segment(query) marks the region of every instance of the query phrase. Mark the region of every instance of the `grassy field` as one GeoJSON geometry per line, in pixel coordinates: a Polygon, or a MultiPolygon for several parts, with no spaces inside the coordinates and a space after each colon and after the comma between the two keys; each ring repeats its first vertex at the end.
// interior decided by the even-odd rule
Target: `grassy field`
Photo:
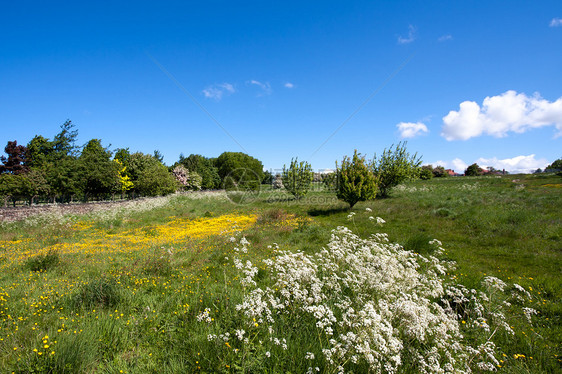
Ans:
{"type": "MultiPolygon", "coordinates": [[[[445,178],[413,182],[397,187],[390,198],[356,204],[351,212],[329,192],[319,188],[297,202],[284,192],[264,190],[254,203],[235,205],[221,192],[176,195],[82,215],[44,215],[13,223],[4,223],[0,228],[0,372],[176,373],[195,372],[368,372],[394,371],[384,363],[393,362],[398,372],[437,372],[435,360],[442,368],[461,371],[464,364],[479,372],[487,367],[477,365],[489,341],[494,342],[492,368],[507,373],[553,373],[562,372],[562,178],[552,175],[512,175],[493,177],[445,178]],[[404,289],[392,290],[393,284],[380,282],[389,288],[388,295],[378,289],[355,289],[344,277],[362,278],[354,253],[343,253],[344,263],[331,253],[342,248],[371,248],[362,266],[376,272],[394,261],[389,256],[401,257],[396,274],[383,274],[404,289]],[[431,300],[390,326],[384,319],[368,326],[360,308],[374,300],[391,304],[397,300],[419,300],[431,300]],[[428,330],[452,322],[444,337],[463,343],[454,355],[456,363],[447,368],[445,350],[438,340],[443,332],[427,335],[404,328],[422,324],[423,310],[436,312],[428,330]],[[453,322],[438,314],[446,297],[426,285],[474,289],[479,301],[453,302],[453,322]],[[377,325],[391,329],[376,339],[399,342],[388,352],[373,347],[343,347],[350,338],[357,344],[363,331],[375,334],[377,325]],[[256,304],[247,306],[259,292],[286,303],[278,308],[272,323],[256,304]],[[313,284],[329,284],[340,271],[345,285],[316,303],[309,300],[315,292],[313,284]],[[345,319],[352,305],[359,311],[352,316],[364,324],[326,322],[318,305],[330,305],[338,322],[345,319]],[[344,225],[359,237],[332,230],[344,225]],[[390,244],[370,236],[376,233],[386,233],[390,244]],[[416,286],[410,288],[406,273],[418,278],[416,286]],[[434,269],[455,262],[442,276],[434,269]],[[290,269],[310,269],[310,274],[290,273],[290,269]],[[290,274],[292,288],[300,281],[301,289],[288,288],[290,274]],[[330,325],[335,330],[332,336],[323,325],[330,325]],[[435,363],[422,369],[420,361],[435,363]],[[443,246],[428,243],[437,238],[443,246]],[[372,265],[383,257],[387,262],[372,265]],[[302,300],[296,297],[306,289],[302,300]]],[[[361,285],[371,284],[372,279],[363,279],[361,285]]]]}

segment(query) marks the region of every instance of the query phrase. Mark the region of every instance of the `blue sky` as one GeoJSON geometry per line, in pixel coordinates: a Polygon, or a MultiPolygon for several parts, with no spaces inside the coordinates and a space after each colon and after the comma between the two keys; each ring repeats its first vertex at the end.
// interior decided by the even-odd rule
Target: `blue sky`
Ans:
{"type": "Polygon", "coordinates": [[[356,150],[370,157],[397,142],[408,140],[408,149],[423,156],[424,163],[440,164],[458,171],[472,163],[515,171],[534,170],[562,156],[562,1],[415,1],[308,1],[263,1],[241,2],[212,1],[114,2],[35,2],[23,0],[5,3],[0,14],[0,146],[13,139],[24,145],[36,134],[52,138],[68,118],[77,126],[81,145],[96,137],[113,149],[123,147],[147,153],[160,149],[168,165],[193,152],[214,158],[224,151],[243,151],[261,160],[267,169],[279,169],[294,157],[311,162],[314,169],[333,168],[336,161],[356,150]]]}

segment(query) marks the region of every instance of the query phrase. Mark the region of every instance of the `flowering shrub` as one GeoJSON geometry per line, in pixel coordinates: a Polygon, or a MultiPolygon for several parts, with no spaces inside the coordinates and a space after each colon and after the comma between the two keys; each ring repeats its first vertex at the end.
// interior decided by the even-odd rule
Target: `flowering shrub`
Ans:
{"type": "MultiPolygon", "coordinates": [[[[502,311],[509,306],[510,290],[516,298],[524,299],[529,294],[519,286],[510,287],[498,278],[487,277],[482,281],[486,292],[478,292],[456,284],[445,275],[454,265],[432,256],[425,256],[403,249],[400,245],[389,242],[386,234],[377,233],[364,240],[345,227],[334,229],[327,247],[314,254],[276,250],[274,259],[265,260],[268,284],[260,286],[255,278],[259,269],[249,260],[234,259],[234,264],[240,273],[239,279],[245,291],[243,301],[236,306],[244,328],[231,332],[239,339],[227,343],[230,332],[208,335],[208,340],[244,357],[260,349],[266,352],[262,360],[270,360],[271,355],[285,357],[289,345],[296,344],[302,347],[302,361],[311,364],[307,371],[340,372],[347,371],[389,373],[403,372],[446,373],[492,370],[501,363],[496,359],[497,349],[492,339],[498,330],[513,333],[502,311]],[[304,345],[295,331],[307,332],[309,341],[304,345]],[[467,342],[462,333],[469,328],[471,340],[467,342]]],[[[247,254],[249,242],[243,237],[236,254],[247,254]]],[[[444,251],[439,241],[432,240],[436,256],[444,251]]],[[[535,310],[525,308],[525,316],[530,320],[535,310]]],[[[209,322],[208,314],[197,318],[209,322]]]]}

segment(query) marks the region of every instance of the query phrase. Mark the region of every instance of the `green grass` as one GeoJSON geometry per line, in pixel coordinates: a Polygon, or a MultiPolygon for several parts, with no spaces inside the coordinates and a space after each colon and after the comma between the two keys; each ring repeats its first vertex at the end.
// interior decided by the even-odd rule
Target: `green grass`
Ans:
{"type": "MultiPolygon", "coordinates": [[[[67,372],[116,373],[243,372],[305,372],[307,367],[295,357],[314,348],[305,331],[295,331],[291,336],[300,344],[290,345],[288,351],[272,352],[274,359],[268,359],[256,340],[243,358],[234,354],[224,355],[224,346],[210,344],[206,335],[241,328],[234,306],[242,301],[244,293],[232,264],[234,244],[230,243],[229,235],[186,240],[178,245],[152,248],[150,254],[79,254],[39,253],[42,249],[57,243],[77,243],[88,231],[76,234],[69,224],[53,222],[48,226],[28,227],[21,223],[0,228],[0,240],[29,240],[28,247],[39,252],[21,263],[10,263],[0,251],[0,328],[0,372],[67,372]],[[201,324],[195,317],[205,308],[210,308],[217,319],[213,325],[201,324]]],[[[500,371],[508,373],[562,372],[562,197],[561,178],[556,176],[511,175],[500,177],[446,178],[412,182],[393,192],[390,198],[359,203],[352,210],[357,214],[349,221],[347,205],[325,190],[313,191],[297,202],[287,193],[265,189],[252,204],[236,205],[221,199],[194,199],[184,196],[173,197],[167,205],[148,211],[93,221],[92,229],[117,235],[140,227],[149,239],[155,227],[177,217],[195,219],[233,213],[259,215],[256,225],[242,233],[251,242],[249,258],[256,264],[273,255],[272,243],[277,243],[281,249],[315,253],[328,243],[332,228],[344,225],[364,238],[375,232],[387,232],[390,240],[424,256],[433,252],[427,241],[436,238],[444,244],[446,258],[458,263],[453,276],[468,287],[478,288],[483,276],[492,275],[510,283],[518,283],[531,293],[532,300],[525,305],[538,310],[531,327],[521,316],[521,305],[513,304],[507,317],[516,332],[514,336],[498,334],[494,338],[504,361],[500,371]],[[276,225],[290,215],[310,218],[293,228],[276,225]],[[387,222],[381,229],[368,216],[381,217],[387,222]]],[[[261,269],[257,277],[260,282],[268,284],[261,269]]],[[[86,215],[75,220],[90,220],[86,215]]],[[[292,326],[283,326],[289,333],[292,326]]]]}

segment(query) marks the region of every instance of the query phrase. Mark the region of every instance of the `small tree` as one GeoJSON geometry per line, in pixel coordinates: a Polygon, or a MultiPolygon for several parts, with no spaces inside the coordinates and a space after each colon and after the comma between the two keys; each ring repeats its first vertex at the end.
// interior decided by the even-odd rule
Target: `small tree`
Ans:
{"type": "Polygon", "coordinates": [[[399,142],[393,150],[393,148],[385,149],[379,159],[375,156],[373,163],[373,172],[380,178],[378,196],[385,197],[389,196],[391,189],[409,178],[417,178],[420,165],[421,165],[421,157],[417,157],[417,153],[411,156],[406,149],[406,143],[399,142]]]}
{"type": "Polygon", "coordinates": [[[283,168],[282,177],[283,184],[286,190],[295,196],[296,199],[299,199],[306,195],[312,183],[313,178],[313,174],[311,166],[308,162],[304,161],[298,162],[298,158],[296,158],[291,160],[290,166],[287,170],[285,164],[283,168]]]}
{"type": "Polygon", "coordinates": [[[172,173],[183,189],[192,190],[200,190],[202,183],[202,177],[198,173],[190,171],[182,165],[178,165],[173,169],[172,173]]]}
{"type": "Polygon", "coordinates": [[[433,178],[433,166],[431,165],[425,165],[421,167],[419,177],[420,175],[420,179],[424,180],[428,180],[432,178],[433,178]]]}
{"type": "Polygon", "coordinates": [[[478,176],[482,174],[482,170],[478,164],[476,163],[475,163],[471,165],[465,170],[465,176],[478,176]]]}
{"type": "Polygon", "coordinates": [[[379,178],[372,173],[371,169],[362,156],[355,151],[351,159],[347,156],[344,157],[339,168],[336,161],[337,177],[338,181],[337,186],[337,197],[342,200],[350,204],[350,210],[357,202],[374,199],[376,197],[379,180],[379,178]]]}
{"type": "Polygon", "coordinates": [[[446,172],[444,167],[442,166],[436,166],[433,170],[432,172],[434,177],[439,178],[443,177],[447,177],[448,175],[446,172]]]}

